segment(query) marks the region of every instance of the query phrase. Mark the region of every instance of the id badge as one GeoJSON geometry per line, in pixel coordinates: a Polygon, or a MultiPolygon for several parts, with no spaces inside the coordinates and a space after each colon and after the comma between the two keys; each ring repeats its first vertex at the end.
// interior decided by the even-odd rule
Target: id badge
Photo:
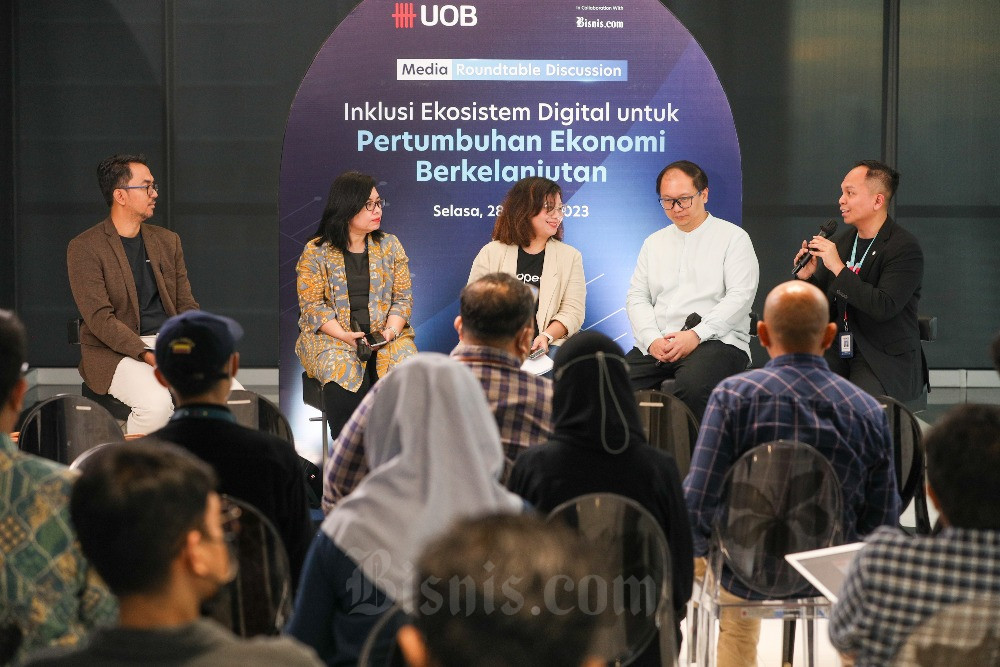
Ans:
{"type": "Polygon", "coordinates": [[[849,358],[853,358],[854,354],[853,345],[853,335],[850,331],[841,333],[839,337],[840,345],[840,357],[845,359],[849,358]]]}

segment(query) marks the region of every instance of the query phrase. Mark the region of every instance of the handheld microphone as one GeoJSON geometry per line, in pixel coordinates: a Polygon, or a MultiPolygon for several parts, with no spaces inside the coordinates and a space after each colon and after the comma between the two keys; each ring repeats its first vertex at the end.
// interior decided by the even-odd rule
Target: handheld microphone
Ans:
{"type": "MultiPolygon", "coordinates": [[[[688,315],[681,330],[684,331],[692,329],[702,322],[702,318],[698,313],[694,312],[688,315]]],[[[656,367],[662,366],[664,362],[658,360],[655,365],[656,367]]]]}
{"type": "MultiPolygon", "coordinates": [[[[836,230],[838,224],[836,219],[831,219],[823,223],[817,235],[823,238],[829,238],[836,230]]],[[[810,261],[812,257],[811,253],[807,250],[806,254],[803,255],[795,265],[792,271],[792,275],[796,276],[803,267],[810,261]]]]}

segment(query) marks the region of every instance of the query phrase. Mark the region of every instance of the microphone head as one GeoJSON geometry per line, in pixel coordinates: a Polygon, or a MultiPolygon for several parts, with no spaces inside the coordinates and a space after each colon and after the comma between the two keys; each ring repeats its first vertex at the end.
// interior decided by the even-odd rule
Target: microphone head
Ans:
{"type": "Polygon", "coordinates": [[[684,325],[684,329],[690,329],[696,326],[701,323],[702,318],[698,313],[694,312],[687,316],[684,325]]]}
{"type": "Polygon", "coordinates": [[[820,235],[828,239],[836,230],[839,222],[835,219],[830,219],[823,224],[820,229],[820,235]]]}

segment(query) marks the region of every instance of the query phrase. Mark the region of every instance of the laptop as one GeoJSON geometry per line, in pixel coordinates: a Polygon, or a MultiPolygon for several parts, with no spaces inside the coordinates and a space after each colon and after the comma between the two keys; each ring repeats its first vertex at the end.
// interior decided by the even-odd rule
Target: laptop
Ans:
{"type": "Polygon", "coordinates": [[[785,559],[830,601],[836,603],[838,599],[838,595],[846,579],[848,569],[855,553],[864,546],[864,541],[837,546],[785,555],[785,559]]]}

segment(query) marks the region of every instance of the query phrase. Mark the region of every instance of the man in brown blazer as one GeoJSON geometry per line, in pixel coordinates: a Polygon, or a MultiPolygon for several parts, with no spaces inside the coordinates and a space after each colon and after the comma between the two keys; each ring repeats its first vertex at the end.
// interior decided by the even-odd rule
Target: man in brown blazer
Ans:
{"type": "Polygon", "coordinates": [[[143,155],[116,155],[103,160],[97,167],[98,181],[111,212],[107,218],[74,238],[68,246],[67,263],[70,285],[83,322],[80,333],[82,359],[79,367],[81,375],[91,389],[100,394],[109,393],[133,409],[126,423],[128,433],[151,433],[167,423],[173,409],[170,394],[154,377],[155,358],[152,351],[156,333],[167,318],[199,306],[192,294],[178,234],[164,228],[143,223],[153,215],[159,191],[143,155]]]}

